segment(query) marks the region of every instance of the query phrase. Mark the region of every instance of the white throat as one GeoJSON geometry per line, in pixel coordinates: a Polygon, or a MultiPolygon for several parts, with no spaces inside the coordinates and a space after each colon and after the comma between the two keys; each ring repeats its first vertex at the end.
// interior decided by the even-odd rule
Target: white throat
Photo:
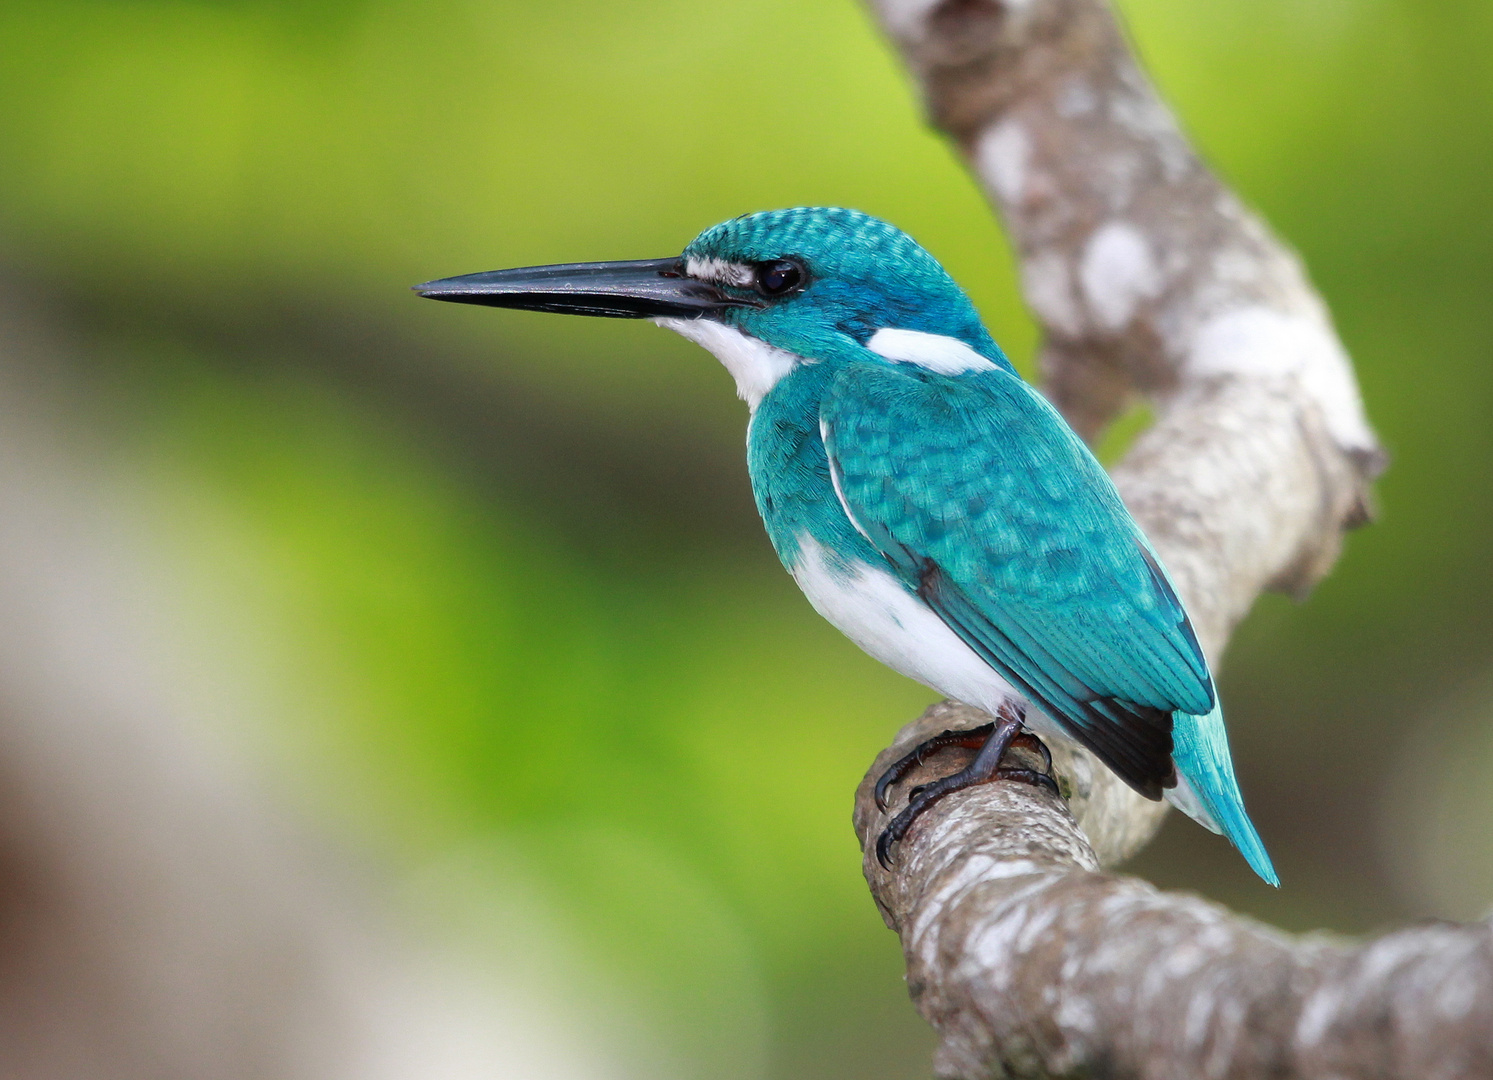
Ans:
{"type": "Polygon", "coordinates": [[[797,366],[806,362],[803,358],[708,318],[689,319],[662,317],[652,320],[658,325],[671,330],[707,349],[719,360],[736,381],[738,394],[753,411],[770,390],[797,366]]]}

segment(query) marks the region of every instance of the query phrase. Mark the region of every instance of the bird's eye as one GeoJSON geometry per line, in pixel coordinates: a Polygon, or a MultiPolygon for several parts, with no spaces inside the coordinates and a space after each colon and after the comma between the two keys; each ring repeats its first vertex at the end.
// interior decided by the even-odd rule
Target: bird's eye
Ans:
{"type": "Polygon", "coordinates": [[[803,281],[804,273],[799,264],[790,260],[776,260],[759,264],[756,274],[758,287],[764,293],[770,296],[782,295],[798,287],[803,281]]]}

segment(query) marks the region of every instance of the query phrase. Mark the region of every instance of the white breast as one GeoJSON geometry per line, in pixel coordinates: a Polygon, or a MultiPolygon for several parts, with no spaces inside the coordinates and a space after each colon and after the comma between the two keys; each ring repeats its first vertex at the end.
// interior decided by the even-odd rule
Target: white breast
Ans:
{"type": "MultiPolygon", "coordinates": [[[[1023,697],[920,600],[906,591],[887,570],[862,562],[853,563],[846,573],[820,544],[806,533],[798,537],[800,551],[792,575],[817,611],[872,657],[944,695],[993,713],[1004,701],[1023,697]]],[[[1028,725],[1045,736],[1057,732],[1049,720],[1034,711],[1028,713],[1028,725]]]]}

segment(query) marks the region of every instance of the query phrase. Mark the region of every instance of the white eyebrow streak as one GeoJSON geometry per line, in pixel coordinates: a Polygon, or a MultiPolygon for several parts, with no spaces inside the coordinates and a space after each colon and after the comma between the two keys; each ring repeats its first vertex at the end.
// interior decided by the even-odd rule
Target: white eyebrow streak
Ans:
{"type": "Polygon", "coordinates": [[[868,349],[890,360],[911,363],[940,374],[953,375],[976,371],[996,369],[997,365],[963,341],[949,336],[898,328],[884,328],[877,331],[866,344],[868,349]]]}
{"type": "Polygon", "coordinates": [[[751,287],[756,279],[753,268],[744,264],[713,258],[702,258],[690,257],[686,263],[686,272],[689,277],[718,284],[740,287],[751,287]]]}

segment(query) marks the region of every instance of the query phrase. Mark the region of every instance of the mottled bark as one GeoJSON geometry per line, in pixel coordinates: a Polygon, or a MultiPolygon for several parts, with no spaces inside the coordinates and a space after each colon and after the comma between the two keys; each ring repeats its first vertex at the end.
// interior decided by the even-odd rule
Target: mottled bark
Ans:
{"type": "MultiPolygon", "coordinates": [[[[1093,0],[872,0],[872,7],[920,83],[932,122],[955,140],[1004,220],[1020,261],[1025,296],[1045,332],[1041,364],[1048,392],[1082,434],[1094,438],[1134,397],[1148,399],[1157,417],[1115,471],[1116,482],[1173,576],[1211,657],[1264,589],[1303,593],[1334,564],[1344,532],[1369,518],[1369,486],[1385,459],[1365,418],[1349,360],[1297,257],[1203,165],[1139,68],[1108,5],[1093,0]]],[[[1059,751],[1054,764],[1066,801],[1018,783],[994,783],[947,799],[916,824],[887,872],[868,854],[864,871],[887,922],[902,935],[914,1000],[940,1033],[939,1075],[1105,1075],[1159,1077],[1452,1077],[1493,1075],[1493,945],[1487,925],[1416,927],[1362,945],[1289,937],[1206,903],[1102,871],[1148,842],[1165,809],[1134,794],[1084,751],[1059,751]]],[[[886,820],[870,797],[869,781],[918,739],[985,719],[963,706],[943,704],[906,728],[875,764],[857,796],[856,829],[868,853],[886,820]]],[[[946,773],[966,750],[931,757],[929,775],[946,773]]]]}
{"type": "MultiPolygon", "coordinates": [[[[1295,938],[1190,895],[1163,892],[1138,879],[1106,873],[1063,799],[1021,783],[991,783],[948,798],[929,811],[899,847],[892,870],[882,869],[869,851],[887,819],[876,811],[870,788],[875,776],[918,741],[951,727],[973,726],[985,717],[963,705],[941,704],[907,727],[877,760],[857,793],[855,825],[867,854],[864,871],[887,924],[901,935],[913,1000],[942,1036],[934,1065],[941,1078],[1103,1076],[1174,1080],[1225,1078],[1443,1080],[1493,1076],[1493,925],[1436,923],[1406,928],[1358,945],[1319,935],[1295,938]]],[[[970,751],[952,750],[930,756],[925,772],[907,778],[912,785],[960,766],[970,751]]]]}

